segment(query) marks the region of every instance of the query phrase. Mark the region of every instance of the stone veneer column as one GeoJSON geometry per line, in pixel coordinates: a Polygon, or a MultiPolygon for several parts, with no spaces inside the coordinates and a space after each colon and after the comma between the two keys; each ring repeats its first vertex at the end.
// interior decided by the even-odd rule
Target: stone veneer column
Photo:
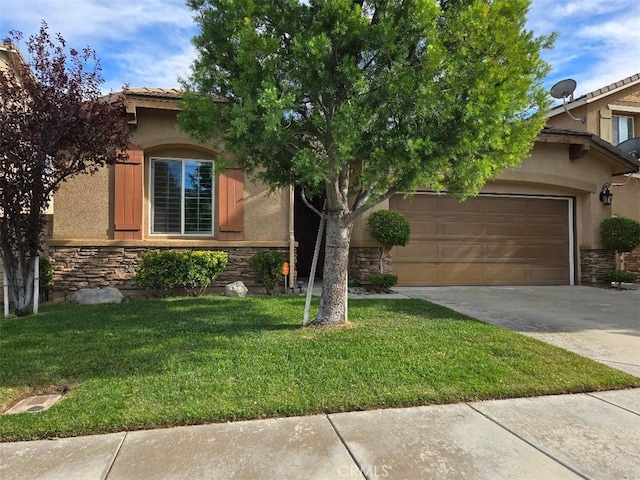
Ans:
{"type": "Polygon", "coordinates": [[[615,269],[615,256],[613,253],[603,249],[581,249],[580,252],[581,278],[581,283],[601,283],[605,282],[603,275],[604,271],[615,269]]]}
{"type": "MultiPolygon", "coordinates": [[[[357,281],[359,284],[368,285],[367,277],[371,274],[379,273],[379,250],[374,247],[351,247],[350,252],[349,271],[350,279],[357,281]]],[[[384,255],[383,263],[384,273],[392,273],[392,258],[390,252],[384,255]]]]}

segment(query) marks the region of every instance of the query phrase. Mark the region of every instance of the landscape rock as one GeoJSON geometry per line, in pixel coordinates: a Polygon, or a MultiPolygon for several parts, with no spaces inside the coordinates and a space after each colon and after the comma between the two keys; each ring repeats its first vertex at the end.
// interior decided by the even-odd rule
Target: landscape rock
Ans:
{"type": "Polygon", "coordinates": [[[246,296],[248,292],[248,289],[242,281],[236,281],[225,286],[225,296],[230,297],[238,297],[242,298],[246,296]]]}
{"type": "Polygon", "coordinates": [[[120,303],[124,301],[124,297],[118,289],[114,287],[107,287],[103,288],[86,288],[76,291],[70,300],[75,303],[89,305],[93,304],[112,303],[120,303]]]}

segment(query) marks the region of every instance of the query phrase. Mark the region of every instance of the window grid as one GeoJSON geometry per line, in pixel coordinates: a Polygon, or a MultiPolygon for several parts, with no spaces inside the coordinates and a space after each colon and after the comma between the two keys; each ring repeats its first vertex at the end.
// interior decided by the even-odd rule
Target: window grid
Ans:
{"type": "Polygon", "coordinates": [[[151,234],[186,235],[213,235],[213,161],[203,160],[152,158],[151,163],[151,234]]]}

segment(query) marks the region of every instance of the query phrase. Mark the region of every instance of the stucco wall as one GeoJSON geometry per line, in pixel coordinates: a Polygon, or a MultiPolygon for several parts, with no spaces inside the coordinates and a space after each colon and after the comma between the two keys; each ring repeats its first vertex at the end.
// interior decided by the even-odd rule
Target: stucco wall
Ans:
{"type": "Polygon", "coordinates": [[[279,240],[284,241],[288,240],[289,230],[289,193],[288,188],[271,194],[266,186],[252,182],[245,177],[245,241],[258,241],[279,240]]]}
{"type": "MultiPolygon", "coordinates": [[[[630,218],[640,222],[640,175],[631,178],[624,186],[611,186],[611,192],[613,193],[612,208],[612,213],[616,216],[630,218]]],[[[628,178],[624,176],[618,176],[613,179],[613,183],[624,183],[628,178]]]]}
{"type": "Polygon", "coordinates": [[[81,175],[73,178],[62,185],[58,192],[54,195],[55,211],[53,222],[53,238],[104,239],[112,238],[113,234],[112,215],[112,208],[110,200],[110,186],[112,182],[112,167],[105,167],[92,175],[81,175]]]}
{"type": "MultiPolygon", "coordinates": [[[[53,239],[86,239],[105,240],[113,238],[113,220],[114,182],[113,167],[104,167],[96,174],[79,176],[64,184],[55,196],[56,208],[53,230],[53,239]]],[[[208,159],[214,160],[221,148],[215,145],[201,145],[184,133],[177,131],[175,125],[177,112],[170,110],[154,110],[139,107],[137,111],[137,125],[132,132],[131,142],[145,149],[144,188],[143,239],[152,240],[177,239],[181,238],[149,234],[149,160],[153,157],[208,159]]],[[[289,197],[288,190],[269,194],[266,186],[251,181],[245,176],[245,241],[251,242],[272,241],[288,241],[288,219],[289,197]]]]}

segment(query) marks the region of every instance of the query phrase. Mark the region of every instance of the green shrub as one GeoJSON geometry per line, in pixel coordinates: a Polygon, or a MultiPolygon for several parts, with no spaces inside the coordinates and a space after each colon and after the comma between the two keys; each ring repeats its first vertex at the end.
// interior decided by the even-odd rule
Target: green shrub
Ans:
{"type": "Polygon", "coordinates": [[[611,283],[616,283],[619,290],[622,283],[632,283],[636,281],[640,276],[639,274],[633,272],[622,270],[606,270],[603,275],[606,280],[611,283]]]}
{"type": "Polygon", "coordinates": [[[150,251],[142,253],[135,279],[137,284],[144,289],[151,290],[156,296],[165,296],[172,288],[181,287],[185,289],[189,295],[196,296],[201,295],[216,277],[226,268],[228,260],[228,253],[217,251],[195,251],[187,250],[181,251],[165,250],[163,251],[150,251]]]}
{"type": "Polygon", "coordinates": [[[48,291],[53,285],[53,268],[47,257],[41,256],[39,259],[39,287],[41,292],[48,291]]]}
{"type": "Polygon", "coordinates": [[[282,268],[285,261],[285,256],[281,252],[275,251],[264,251],[258,253],[251,258],[250,265],[256,274],[259,280],[263,285],[269,295],[273,294],[275,288],[283,278],[282,272],[282,268]]]}
{"type": "Polygon", "coordinates": [[[397,284],[398,276],[391,274],[372,274],[367,277],[368,281],[371,285],[372,290],[379,293],[383,292],[385,293],[389,293],[391,288],[397,284]]]}
{"type": "Polygon", "coordinates": [[[600,225],[600,230],[601,242],[606,249],[618,253],[631,252],[640,245],[640,223],[632,219],[621,217],[615,217],[604,220],[600,225]]]}
{"type": "Polygon", "coordinates": [[[395,246],[405,246],[409,240],[411,231],[409,219],[404,215],[398,212],[387,210],[379,210],[371,213],[367,219],[367,228],[372,238],[380,244],[379,251],[379,268],[380,274],[384,274],[384,268],[383,261],[385,253],[395,246]]]}
{"type": "Polygon", "coordinates": [[[387,210],[378,210],[370,214],[367,220],[367,227],[370,234],[383,248],[389,249],[396,245],[400,246],[404,246],[408,243],[410,236],[410,223],[406,216],[398,212],[387,210]]]}

